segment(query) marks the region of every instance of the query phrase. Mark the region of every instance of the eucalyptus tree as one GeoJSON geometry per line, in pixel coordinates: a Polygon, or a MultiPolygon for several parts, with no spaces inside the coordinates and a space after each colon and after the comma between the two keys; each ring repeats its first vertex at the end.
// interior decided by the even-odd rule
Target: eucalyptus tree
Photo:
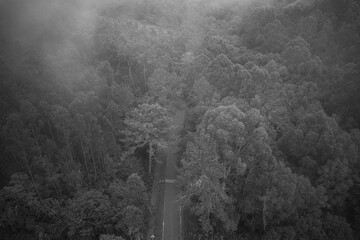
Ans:
{"type": "Polygon", "coordinates": [[[148,155],[149,163],[149,174],[151,174],[151,163],[152,159],[155,155],[154,147],[163,149],[167,147],[169,138],[170,137],[169,132],[172,128],[172,120],[167,110],[159,105],[158,103],[154,104],[149,104],[145,103],[140,105],[131,112],[124,121],[127,128],[122,132],[125,136],[124,140],[129,150],[126,154],[132,153],[138,148],[148,145],[149,149],[149,157],[148,155]]]}
{"type": "Polygon", "coordinates": [[[222,179],[224,175],[224,169],[219,161],[219,156],[216,150],[217,148],[215,140],[210,135],[205,133],[205,131],[202,131],[194,137],[193,141],[189,142],[186,148],[185,157],[182,161],[182,167],[179,179],[184,186],[184,190],[181,196],[181,203],[190,208],[200,220],[203,229],[207,232],[212,231],[213,227],[211,223],[211,216],[215,216],[216,218],[221,220],[228,230],[235,228],[234,223],[229,217],[225,210],[226,205],[231,203],[231,200],[225,191],[222,184],[222,179]]]}

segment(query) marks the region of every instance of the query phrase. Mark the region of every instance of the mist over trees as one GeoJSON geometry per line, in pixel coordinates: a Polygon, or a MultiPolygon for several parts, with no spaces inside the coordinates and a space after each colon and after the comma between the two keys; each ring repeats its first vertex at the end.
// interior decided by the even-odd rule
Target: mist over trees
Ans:
{"type": "Polygon", "coordinates": [[[356,0],[281,0],[277,1],[151,0],[120,1],[2,0],[0,7],[0,239],[117,239],[132,240],[147,239],[154,212],[150,203],[155,175],[154,169],[161,160],[161,152],[173,143],[179,147],[178,180],[182,191],[178,198],[184,209],[183,240],[232,239],[359,239],[360,229],[360,6],[356,0]],[[186,105],[185,121],[179,139],[170,139],[169,133],[173,128],[172,116],[180,104],[186,105]]]}

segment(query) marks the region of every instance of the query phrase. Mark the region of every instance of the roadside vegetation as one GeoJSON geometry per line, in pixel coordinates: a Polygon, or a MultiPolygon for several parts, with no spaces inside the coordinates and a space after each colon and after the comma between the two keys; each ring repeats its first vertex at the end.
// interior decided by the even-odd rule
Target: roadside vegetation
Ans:
{"type": "Polygon", "coordinates": [[[178,178],[182,191],[178,198],[184,209],[183,240],[294,239],[357,239],[360,232],[360,4],[354,0],[243,1],[187,0],[83,1],[5,0],[0,3],[0,239],[136,240],[148,239],[152,228],[161,237],[163,186],[153,186],[155,169],[161,167],[161,153],[175,144],[179,151],[178,178]],[[169,133],[173,126],[173,116],[178,108],[186,109],[185,120],[179,139],[171,139],[169,133]],[[154,190],[157,197],[156,205],[150,204],[154,190]]]}

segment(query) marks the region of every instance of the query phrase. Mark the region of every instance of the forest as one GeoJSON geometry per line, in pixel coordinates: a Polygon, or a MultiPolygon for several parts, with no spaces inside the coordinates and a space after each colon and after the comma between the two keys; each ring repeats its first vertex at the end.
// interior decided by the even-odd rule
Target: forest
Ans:
{"type": "Polygon", "coordinates": [[[355,0],[28,0],[1,0],[0,5],[0,239],[55,240],[146,240],[154,233],[157,240],[179,240],[161,237],[162,211],[165,184],[173,184],[180,190],[175,199],[181,206],[180,240],[324,240],[360,239],[360,4],[355,0]],[[162,166],[168,160],[164,156],[168,148],[176,149],[176,183],[165,183],[162,166]],[[185,113],[177,136],[173,134],[179,110],[185,113]],[[157,184],[163,178],[164,185],[157,184]]]}

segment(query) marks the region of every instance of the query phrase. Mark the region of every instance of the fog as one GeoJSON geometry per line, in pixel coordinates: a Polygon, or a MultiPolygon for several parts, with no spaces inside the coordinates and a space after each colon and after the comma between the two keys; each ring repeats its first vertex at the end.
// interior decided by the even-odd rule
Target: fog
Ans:
{"type": "Polygon", "coordinates": [[[1,47],[0,54],[10,62],[10,65],[16,65],[14,55],[19,54],[19,45],[24,49],[31,49],[31,51],[39,53],[46,57],[48,51],[65,51],[69,44],[69,40],[80,42],[83,44],[91,44],[92,39],[98,13],[107,8],[117,7],[127,2],[122,0],[108,0],[102,1],[86,0],[4,0],[0,2],[0,37],[1,47]]]}
{"type": "Polygon", "coordinates": [[[289,239],[354,239],[359,236],[360,176],[360,37],[359,33],[360,5],[354,0],[199,0],[0,0],[0,239],[108,240],[125,239],[164,239],[289,239]]]}
{"type": "MultiPolygon", "coordinates": [[[[69,37],[77,31],[83,31],[83,35],[89,39],[89,35],[95,24],[97,14],[103,10],[109,8],[114,8],[135,3],[139,1],[119,0],[104,0],[100,1],[96,0],[2,0],[0,3],[0,16],[1,40],[3,44],[18,42],[25,46],[40,45],[46,42],[53,41],[57,42],[69,37]]],[[[251,2],[252,0],[198,0],[188,0],[186,4],[201,3],[215,8],[235,2],[251,2]]]]}
{"type": "MultiPolygon", "coordinates": [[[[61,81],[72,82],[72,78],[78,78],[82,74],[79,68],[84,69],[87,65],[86,61],[93,47],[95,32],[100,13],[108,9],[123,8],[126,15],[130,15],[139,6],[136,4],[147,2],[139,0],[135,1],[125,0],[104,0],[100,1],[96,0],[2,0],[0,3],[0,42],[1,44],[0,55],[15,72],[19,73],[23,71],[23,59],[27,52],[37,56],[41,62],[47,66],[61,81]]],[[[191,27],[195,23],[198,13],[198,9],[205,4],[208,7],[216,9],[236,2],[240,2],[246,4],[255,0],[188,0],[184,2],[186,5],[186,12],[182,13],[182,22],[187,22],[186,24],[191,27]]],[[[202,33],[195,30],[192,31],[191,38],[194,46],[198,46],[202,39],[202,33]]],[[[171,4],[173,3],[163,0],[157,0],[156,4],[171,4]]]]}

